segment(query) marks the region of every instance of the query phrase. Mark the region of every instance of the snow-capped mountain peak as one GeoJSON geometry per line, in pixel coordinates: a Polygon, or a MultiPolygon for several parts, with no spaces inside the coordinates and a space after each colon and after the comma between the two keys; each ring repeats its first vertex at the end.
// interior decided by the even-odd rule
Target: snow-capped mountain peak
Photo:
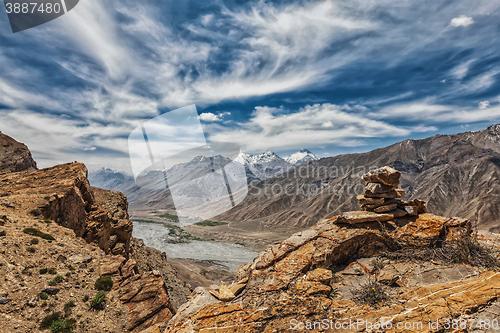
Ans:
{"type": "Polygon", "coordinates": [[[267,163],[275,161],[282,161],[282,158],[278,156],[278,155],[271,151],[267,151],[263,153],[256,155],[252,155],[244,153],[240,153],[235,159],[235,161],[245,165],[252,164],[258,164],[267,163]]]}
{"type": "Polygon", "coordinates": [[[308,150],[306,149],[301,149],[300,151],[291,155],[291,156],[286,157],[282,158],[289,163],[295,166],[307,161],[314,161],[319,159],[318,157],[308,150]]]}

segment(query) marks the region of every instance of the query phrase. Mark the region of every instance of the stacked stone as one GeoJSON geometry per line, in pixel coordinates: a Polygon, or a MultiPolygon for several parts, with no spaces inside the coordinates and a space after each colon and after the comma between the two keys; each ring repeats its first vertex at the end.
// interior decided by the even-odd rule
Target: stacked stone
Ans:
{"type": "Polygon", "coordinates": [[[411,201],[406,201],[399,199],[407,194],[405,191],[399,188],[401,173],[390,167],[387,166],[371,171],[362,176],[362,179],[367,182],[364,195],[357,196],[363,210],[380,214],[387,213],[391,214],[395,217],[401,217],[407,215],[415,215],[426,212],[425,202],[415,199],[411,201]]]}

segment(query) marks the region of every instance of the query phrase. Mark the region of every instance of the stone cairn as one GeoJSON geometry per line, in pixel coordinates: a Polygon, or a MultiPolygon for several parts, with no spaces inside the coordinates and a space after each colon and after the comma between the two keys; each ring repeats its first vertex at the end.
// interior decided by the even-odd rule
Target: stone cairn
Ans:
{"type": "Polygon", "coordinates": [[[399,188],[400,176],[400,172],[388,166],[373,170],[363,175],[361,179],[367,182],[364,195],[356,196],[363,210],[363,211],[348,212],[341,215],[339,222],[348,223],[352,224],[357,223],[379,221],[388,221],[398,217],[402,217],[408,215],[413,216],[427,212],[426,202],[416,199],[409,201],[402,200],[401,198],[406,195],[405,191],[399,188]]]}

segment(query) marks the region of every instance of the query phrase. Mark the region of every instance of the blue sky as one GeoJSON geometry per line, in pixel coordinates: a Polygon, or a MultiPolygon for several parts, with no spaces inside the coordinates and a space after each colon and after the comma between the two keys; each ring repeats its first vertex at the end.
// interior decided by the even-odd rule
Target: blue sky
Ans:
{"type": "Polygon", "coordinates": [[[103,166],[129,171],[127,136],[140,124],[168,111],[195,103],[209,140],[237,143],[247,153],[258,153],[269,149],[285,155],[306,147],[322,157],[341,153],[366,151],[405,139],[483,129],[500,121],[500,2],[467,0],[425,1],[388,0],[376,1],[114,1],[81,0],[77,7],[62,17],[46,24],[20,33],[0,35],[0,130],[27,144],[41,167],[77,160],[85,162],[91,170],[103,166]]]}

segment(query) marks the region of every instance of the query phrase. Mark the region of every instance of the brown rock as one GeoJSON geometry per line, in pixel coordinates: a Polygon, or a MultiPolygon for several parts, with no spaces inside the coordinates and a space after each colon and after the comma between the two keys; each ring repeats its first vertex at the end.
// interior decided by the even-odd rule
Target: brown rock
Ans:
{"type": "Polygon", "coordinates": [[[392,204],[380,206],[374,209],[375,212],[379,213],[383,213],[391,211],[397,208],[397,204],[395,203],[392,204]]]}
{"type": "Polygon", "coordinates": [[[380,183],[373,183],[369,182],[365,187],[365,191],[366,190],[374,194],[379,194],[391,192],[391,191],[396,189],[397,187],[398,186],[393,186],[387,185],[380,183]]]}
{"type": "Polygon", "coordinates": [[[237,296],[246,286],[247,284],[246,280],[245,282],[234,283],[229,286],[229,288],[232,293],[237,296]]]}
{"type": "MultiPolygon", "coordinates": [[[[340,282],[335,284],[340,289],[353,288],[369,278],[361,264],[352,258],[364,257],[368,260],[370,256],[377,255],[390,249],[409,247],[428,247],[434,242],[461,234],[471,236],[470,221],[444,218],[428,214],[422,214],[415,218],[402,218],[407,224],[392,232],[385,230],[371,230],[335,224],[341,217],[333,218],[310,229],[316,232],[308,235],[304,244],[296,238],[293,242],[285,241],[266,250],[269,255],[259,255],[250,266],[241,270],[241,275],[249,275],[248,284],[238,298],[228,302],[220,302],[203,288],[196,289],[194,297],[184,305],[168,324],[165,332],[174,333],[203,332],[251,332],[286,331],[290,329],[290,322],[293,318],[299,321],[319,321],[324,318],[349,318],[354,321],[361,319],[374,323],[383,318],[399,318],[397,322],[426,321],[430,318],[437,319],[447,318],[453,310],[453,319],[481,304],[485,305],[500,296],[497,285],[500,280],[500,273],[491,272],[473,280],[460,276],[456,283],[434,284],[423,286],[389,289],[390,295],[396,302],[375,307],[357,304],[352,300],[345,298],[342,290],[337,290],[341,297],[329,297],[332,288],[325,284],[332,273],[322,267],[336,267],[351,262],[338,278],[340,282]],[[267,258],[264,268],[257,268],[255,262],[267,258]],[[284,249],[284,245],[292,243],[301,245],[284,249]],[[286,255],[276,255],[282,252],[286,255]]],[[[391,271],[385,267],[379,277],[379,281],[387,284],[398,283],[399,269],[404,273],[404,278],[422,273],[422,267],[405,261],[391,271]]],[[[461,271],[468,271],[462,266],[461,271]]]]}
{"type": "Polygon", "coordinates": [[[408,213],[404,210],[402,210],[398,208],[394,210],[389,212],[389,213],[394,215],[394,217],[402,217],[407,215],[408,213]]]}
{"type": "Polygon", "coordinates": [[[142,276],[122,285],[121,288],[123,292],[120,300],[128,306],[129,312],[129,320],[127,329],[132,330],[141,328],[145,329],[150,326],[167,320],[171,318],[174,312],[165,289],[163,279],[157,273],[151,272],[142,276]],[[145,323],[145,326],[140,326],[145,323]]]}
{"type": "Polygon", "coordinates": [[[383,284],[387,285],[391,285],[395,283],[399,278],[399,276],[393,274],[393,273],[384,270],[382,271],[381,271],[377,278],[377,281],[383,284]]]}
{"type": "Polygon", "coordinates": [[[367,182],[378,183],[382,183],[386,185],[393,186],[398,186],[401,174],[400,172],[388,166],[384,166],[384,167],[373,170],[369,172],[362,176],[362,180],[367,182]]]}
{"type": "Polygon", "coordinates": [[[127,279],[132,276],[139,274],[139,273],[136,262],[133,260],[127,260],[121,269],[121,274],[123,278],[123,279],[127,279]]]}
{"type": "Polygon", "coordinates": [[[106,256],[103,260],[101,264],[100,271],[101,275],[111,275],[118,274],[120,273],[120,269],[126,260],[123,257],[119,256],[106,256]]]}
{"type": "Polygon", "coordinates": [[[357,196],[357,200],[363,205],[380,205],[384,204],[384,199],[382,198],[368,198],[362,195],[358,195],[360,196],[357,196]]]}
{"type": "Polygon", "coordinates": [[[126,254],[125,245],[124,243],[117,243],[111,251],[112,254],[115,255],[124,255],[126,254]]]}
{"type": "Polygon", "coordinates": [[[418,208],[415,206],[406,206],[404,207],[405,211],[409,214],[407,215],[414,216],[418,215],[418,208]]]}
{"type": "Polygon", "coordinates": [[[219,289],[217,298],[222,301],[230,301],[235,298],[235,294],[223,283],[222,283],[219,289]]]}
{"type": "Polygon", "coordinates": [[[365,210],[372,211],[376,208],[380,207],[382,205],[376,204],[372,205],[361,205],[361,207],[365,210]]]}
{"type": "Polygon", "coordinates": [[[36,163],[33,159],[31,153],[27,147],[27,146],[0,132],[0,173],[5,172],[18,172],[28,170],[33,170],[37,169],[36,163]]]}
{"type": "Polygon", "coordinates": [[[312,281],[316,282],[327,283],[331,280],[333,275],[332,271],[327,269],[322,268],[318,268],[316,269],[308,272],[305,279],[308,281],[312,281]]]}
{"type": "Polygon", "coordinates": [[[87,255],[77,254],[68,258],[68,260],[75,264],[88,263],[92,261],[92,257],[87,255]]]}
{"type": "Polygon", "coordinates": [[[364,195],[365,197],[380,198],[389,198],[387,199],[396,198],[400,198],[406,195],[406,193],[404,190],[400,189],[396,189],[391,191],[390,192],[377,194],[372,193],[369,191],[365,191],[364,195]]]}
{"type": "Polygon", "coordinates": [[[354,224],[359,223],[379,221],[381,222],[390,220],[395,217],[391,214],[378,214],[373,212],[361,211],[354,211],[352,212],[347,212],[343,214],[338,218],[337,222],[341,223],[345,223],[354,224]]]}

